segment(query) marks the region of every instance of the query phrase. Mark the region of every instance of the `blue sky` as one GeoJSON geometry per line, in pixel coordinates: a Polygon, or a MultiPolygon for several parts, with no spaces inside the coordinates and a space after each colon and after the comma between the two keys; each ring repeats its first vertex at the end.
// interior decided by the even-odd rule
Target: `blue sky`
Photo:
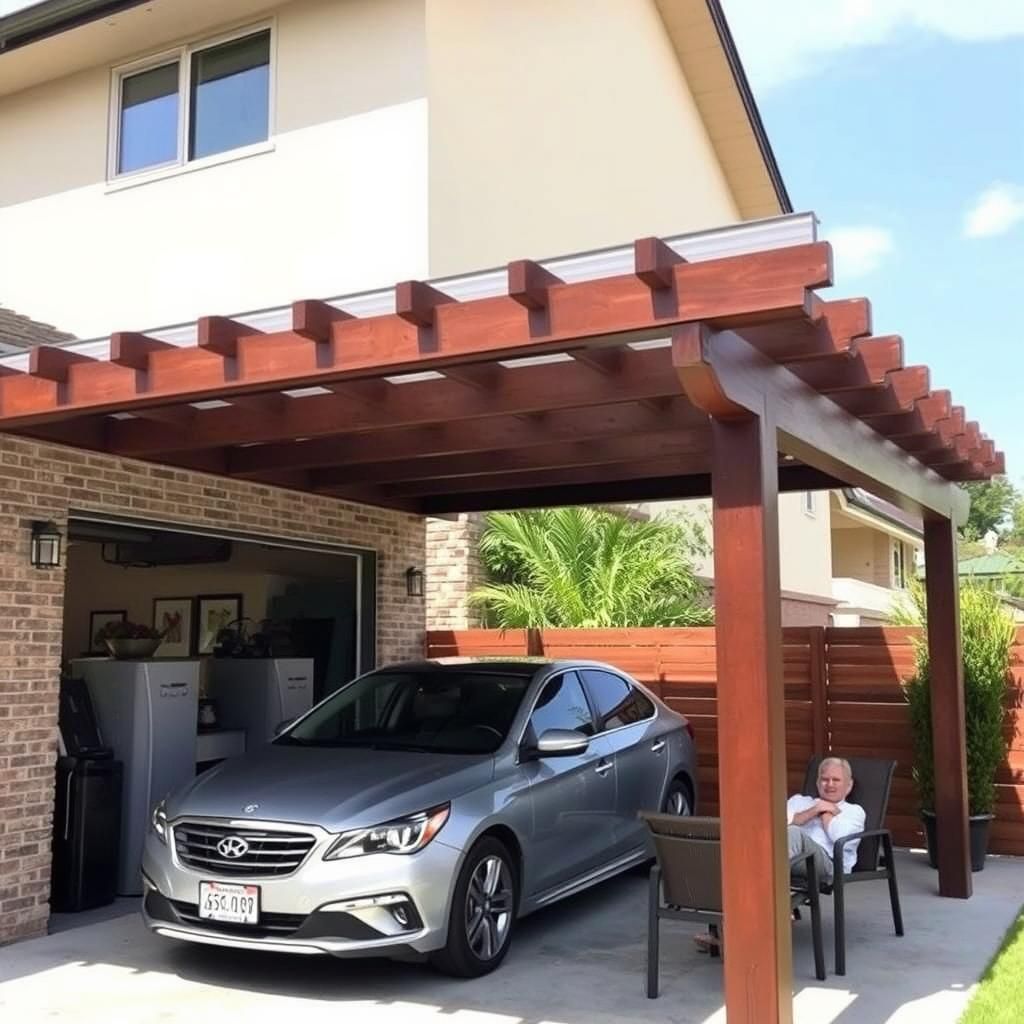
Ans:
{"type": "Polygon", "coordinates": [[[722,0],[795,210],[814,209],[821,222],[821,235],[835,246],[836,284],[826,295],[866,295],[872,299],[875,333],[902,334],[907,363],[926,363],[932,370],[932,387],[946,388],[1006,454],[1008,476],[1024,486],[1024,317],[1014,306],[1024,294],[1024,1],[974,0],[812,0],[722,0]]]}

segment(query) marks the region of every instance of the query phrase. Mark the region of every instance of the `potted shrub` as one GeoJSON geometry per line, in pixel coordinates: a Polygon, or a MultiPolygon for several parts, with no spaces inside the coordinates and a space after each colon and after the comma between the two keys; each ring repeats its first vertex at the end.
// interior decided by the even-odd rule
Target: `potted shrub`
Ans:
{"type": "MultiPolygon", "coordinates": [[[[995,800],[995,774],[1006,756],[1009,743],[1005,730],[1005,700],[1010,680],[1010,658],[1015,632],[1014,621],[994,591],[976,583],[964,583],[960,589],[961,647],[964,675],[966,762],[972,871],[983,870],[995,800]]],[[[909,706],[915,755],[913,774],[918,793],[932,867],[936,866],[936,843],[933,748],[931,714],[930,671],[926,633],[916,643],[915,675],[904,682],[904,692],[909,706]]],[[[902,624],[926,625],[926,611],[923,587],[918,584],[911,591],[911,604],[899,610],[893,618],[902,624]]]]}
{"type": "Polygon", "coordinates": [[[136,623],[123,621],[108,623],[96,633],[95,640],[106,647],[115,659],[134,659],[151,657],[156,651],[163,639],[163,634],[152,627],[136,623]]]}

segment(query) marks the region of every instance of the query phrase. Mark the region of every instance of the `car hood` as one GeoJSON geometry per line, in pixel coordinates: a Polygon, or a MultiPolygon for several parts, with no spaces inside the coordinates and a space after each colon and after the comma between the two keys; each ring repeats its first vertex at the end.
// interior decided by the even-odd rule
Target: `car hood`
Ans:
{"type": "Polygon", "coordinates": [[[493,779],[493,757],[376,750],[361,748],[310,748],[268,745],[258,751],[220,763],[172,795],[167,802],[167,817],[204,816],[259,819],[320,825],[330,831],[375,825],[449,801],[493,779]],[[257,805],[251,812],[244,808],[257,805]]]}

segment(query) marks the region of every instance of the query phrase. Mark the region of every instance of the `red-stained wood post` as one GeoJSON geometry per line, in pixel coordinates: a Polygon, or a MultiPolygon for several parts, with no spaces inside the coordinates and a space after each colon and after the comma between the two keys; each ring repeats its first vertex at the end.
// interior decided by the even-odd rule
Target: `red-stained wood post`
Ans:
{"type": "Polygon", "coordinates": [[[724,971],[727,1016],[730,1024],[788,1024],[792,1019],[792,980],[788,856],[783,809],[786,797],[785,732],[781,635],[777,500],[777,450],[774,424],[760,415],[712,422],[712,462],[718,714],[718,744],[725,944],[724,971]]]}
{"type": "Polygon", "coordinates": [[[933,515],[926,516],[924,526],[928,643],[930,674],[936,816],[940,896],[968,898],[973,894],[968,842],[968,798],[966,774],[965,727],[965,704],[961,653],[955,528],[951,520],[933,515]]]}

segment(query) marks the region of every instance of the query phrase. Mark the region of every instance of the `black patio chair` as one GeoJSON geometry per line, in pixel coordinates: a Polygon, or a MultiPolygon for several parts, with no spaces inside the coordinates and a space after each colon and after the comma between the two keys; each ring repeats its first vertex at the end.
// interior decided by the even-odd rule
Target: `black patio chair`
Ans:
{"type": "MultiPolygon", "coordinates": [[[[855,781],[847,800],[862,807],[865,812],[865,831],[840,838],[834,846],[833,881],[819,880],[819,891],[834,898],[835,974],[846,975],[845,914],[846,888],[853,883],[880,880],[888,881],[891,910],[896,936],[905,935],[898,890],[891,832],[884,825],[896,761],[862,757],[848,757],[855,781]],[[843,850],[851,841],[860,840],[855,864],[849,875],[843,872],[843,850]]],[[[803,787],[803,794],[817,797],[817,776],[822,757],[812,757],[808,765],[803,787]]],[[[808,880],[807,890],[814,887],[808,880]]]]}
{"type": "MultiPolygon", "coordinates": [[[[657,863],[652,867],[649,879],[647,978],[647,996],[657,998],[659,977],[660,922],[664,918],[694,922],[707,926],[715,943],[710,951],[713,956],[725,953],[722,901],[720,818],[689,817],[643,812],[641,816],[653,833],[657,863]]],[[[813,853],[798,858],[805,861],[808,878],[813,881],[806,890],[791,891],[791,910],[803,903],[810,902],[815,974],[820,981],[825,979],[823,946],[816,870],[813,853]]]]}

